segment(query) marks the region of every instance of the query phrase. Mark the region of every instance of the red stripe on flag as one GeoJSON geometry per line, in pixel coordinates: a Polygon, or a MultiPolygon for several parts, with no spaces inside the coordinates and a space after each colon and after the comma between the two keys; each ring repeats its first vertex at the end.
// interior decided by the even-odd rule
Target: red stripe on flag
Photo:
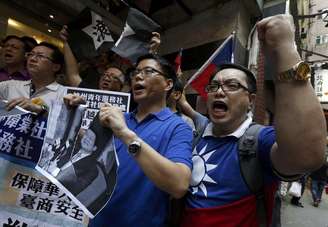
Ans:
{"type": "Polygon", "coordinates": [[[182,51],[181,49],[176,57],[174,63],[175,61],[175,68],[177,74],[178,72],[181,73],[181,69],[182,57],[182,51]]]}
{"type": "Polygon", "coordinates": [[[176,56],[175,61],[176,66],[177,65],[181,65],[181,54],[180,53],[176,56]]]}
{"type": "Polygon", "coordinates": [[[191,82],[191,84],[192,88],[198,92],[202,97],[206,99],[207,97],[207,93],[205,92],[205,88],[208,83],[210,77],[214,72],[217,68],[218,67],[214,64],[209,64],[205,70],[195,79],[191,82]]]}
{"type": "Polygon", "coordinates": [[[252,195],[247,197],[229,204],[221,206],[204,208],[187,208],[184,213],[180,227],[202,227],[206,226],[225,227],[258,227],[258,222],[256,216],[256,199],[254,195],[252,195]]]}

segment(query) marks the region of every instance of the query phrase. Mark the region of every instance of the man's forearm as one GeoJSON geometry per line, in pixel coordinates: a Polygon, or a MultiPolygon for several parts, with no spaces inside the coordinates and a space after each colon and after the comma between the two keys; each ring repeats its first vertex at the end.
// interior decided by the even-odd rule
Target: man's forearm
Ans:
{"type": "Polygon", "coordinates": [[[292,175],[305,172],[320,167],[324,159],[324,152],[326,132],[326,126],[322,109],[318,100],[309,81],[306,80],[307,75],[300,75],[291,71],[301,59],[296,49],[294,39],[295,35],[293,18],[289,15],[278,15],[266,18],[257,23],[258,37],[267,57],[271,58],[277,74],[287,71],[282,77],[276,75],[275,80],[275,115],[276,143],[272,148],[271,157],[274,167],[279,172],[285,175],[292,175]]]}
{"type": "Polygon", "coordinates": [[[125,135],[121,135],[121,139],[128,147],[128,144],[135,140],[141,141],[141,150],[134,157],[136,161],[145,174],[157,187],[173,196],[173,197],[178,198],[182,197],[187,191],[189,185],[191,174],[190,168],[183,164],[173,162],[164,157],[156,151],[149,145],[144,141],[139,138],[134,132],[130,131],[125,133],[125,135]]]}
{"type": "Polygon", "coordinates": [[[66,73],[66,74],[69,86],[77,87],[81,82],[82,81],[80,76],[79,73],[78,65],[75,57],[68,43],[66,42],[64,45],[64,54],[66,69],[65,67],[66,73]]]}
{"type": "MultiPolygon", "coordinates": [[[[323,162],[326,131],[326,125],[322,109],[318,100],[309,81],[298,81],[282,82],[276,81],[275,84],[275,126],[277,134],[278,153],[285,158],[279,158],[276,164],[276,168],[283,173],[291,174],[301,172],[312,170],[319,166],[323,162]]],[[[280,61],[278,68],[286,70],[299,62],[300,58],[296,50],[285,53],[284,61],[280,61]]]]}

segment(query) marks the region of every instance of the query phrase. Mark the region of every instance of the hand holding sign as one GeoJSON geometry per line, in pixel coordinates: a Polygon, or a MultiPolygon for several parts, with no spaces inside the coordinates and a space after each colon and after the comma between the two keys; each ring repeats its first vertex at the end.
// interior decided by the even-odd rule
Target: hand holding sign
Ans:
{"type": "Polygon", "coordinates": [[[99,115],[100,123],[104,126],[112,129],[114,134],[118,137],[120,138],[124,132],[128,130],[128,128],[126,124],[122,110],[120,108],[112,106],[108,103],[104,103],[102,107],[100,109],[99,115]]]}

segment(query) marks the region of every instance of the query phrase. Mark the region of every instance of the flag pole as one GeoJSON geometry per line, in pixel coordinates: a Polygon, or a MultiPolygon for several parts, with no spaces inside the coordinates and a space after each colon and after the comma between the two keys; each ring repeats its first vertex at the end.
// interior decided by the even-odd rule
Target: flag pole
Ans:
{"type": "Polygon", "coordinates": [[[234,60],[235,56],[234,55],[236,43],[236,31],[233,31],[231,35],[232,37],[232,52],[231,63],[235,63],[235,58],[234,60]]]}
{"type": "Polygon", "coordinates": [[[120,1],[128,7],[130,7],[130,5],[126,2],[123,0],[120,1]]]}
{"type": "Polygon", "coordinates": [[[183,48],[180,48],[180,49],[177,56],[176,55],[175,61],[174,59],[176,73],[178,77],[182,74],[181,68],[182,60],[182,54],[183,48]],[[179,62],[177,62],[177,59],[179,59],[179,62]],[[178,68],[177,66],[178,64],[178,68]]]}
{"type": "Polygon", "coordinates": [[[220,52],[227,42],[234,37],[234,34],[230,34],[232,35],[229,35],[216,51],[215,51],[205,63],[187,82],[185,86],[186,87],[196,78],[197,78],[212,61],[216,56],[218,52],[220,52]]]}

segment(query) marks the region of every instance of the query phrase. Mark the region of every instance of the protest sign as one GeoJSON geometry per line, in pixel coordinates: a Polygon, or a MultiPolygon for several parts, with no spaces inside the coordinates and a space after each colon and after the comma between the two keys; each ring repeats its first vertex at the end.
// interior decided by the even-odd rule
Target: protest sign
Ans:
{"type": "MultiPolygon", "coordinates": [[[[39,162],[36,167],[36,169],[62,190],[91,218],[95,216],[106,204],[109,200],[115,187],[117,174],[118,162],[113,141],[112,131],[101,126],[97,114],[87,129],[83,129],[81,126],[86,106],[79,106],[75,108],[68,107],[61,101],[52,101],[48,121],[48,128],[39,162]]],[[[86,98],[93,107],[97,108],[102,96],[95,98],[97,94],[86,93],[86,98]],[[98,102],[94,102],[88,99],[92,95],[98,102]]]]}
{"type": "Polygon", "coordinates": [[[96,115],[98,113],[101,103],[108,103],[114,106],[121,108],[123,112],[128,112],[130,105],[130,93],[117,92],[111,91],[100,90],[80,88],[68,87],[67,92],[69,94],[75,94],[80,96],[84,98],[86,102],[87,109],[84,114],[82,122],[82,128],[86,129],[89,127],[90,123],[96,115]]]}
{"type": "Polygon", "coordinates": [[[65,193],[39,173],[33,169],[19,164],[15,164],[5,159],[0,158],[0,175],[1,179],[0,184],[0,226],[6,226],[5,223],[9,226],[45,226],[43,227],[54,226],[58,227],[67,226],[87,226],[89,219],[84,213],[65,193]],[[13,225],[16,221],[17,225],[13,225]]]}
{"type": "Polygon", "coordinates": [[[46,227],[73,226],[78,227],[87,226],[89,219],[84,213],[65,193],[39,173],[34,168],[39,158],[44,137],[46,133],[47,122],[45,118],[31,113],[17,107],[8,112],[5,108],[5,102],[0,101],[0,226],[42,226],[46,227]]]}
{"type": "Polygon", "coordinates": [[[31,163],[36,163],[39,158],[40,150],[42,146],[43,140],[46,130],[46,119],[43,118],[24,110],[24,109],[17,107],[8,112],[5,108],[5,102],[0,100],[0,152],[3,156],[10,160],[14,162],[23,162],[23,164],[29,164],[33,166],[31,163]],[[29,163],[24,162],[24,160],[32,161],[29,163]]]}

